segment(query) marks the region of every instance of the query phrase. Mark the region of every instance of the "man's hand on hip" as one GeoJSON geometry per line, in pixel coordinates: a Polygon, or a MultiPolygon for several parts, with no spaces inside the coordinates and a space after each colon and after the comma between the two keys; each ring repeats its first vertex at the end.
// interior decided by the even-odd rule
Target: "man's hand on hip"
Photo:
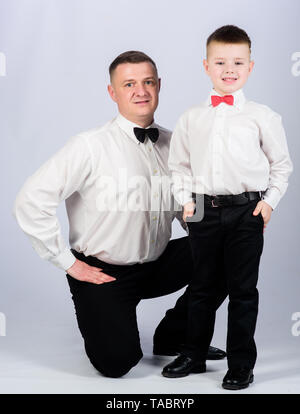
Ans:
{"type": "Polygon", "coordinates": [[[110,282],[116,280],[115,278],[108,275],[100,271],[103,269],[97,267],[91,266],[84,262],[76,259],[75,263],[68,269],[67,268],[67,273],[74,278],[80,281],[88,282],[96,284],[100,284],[110,282]]]}

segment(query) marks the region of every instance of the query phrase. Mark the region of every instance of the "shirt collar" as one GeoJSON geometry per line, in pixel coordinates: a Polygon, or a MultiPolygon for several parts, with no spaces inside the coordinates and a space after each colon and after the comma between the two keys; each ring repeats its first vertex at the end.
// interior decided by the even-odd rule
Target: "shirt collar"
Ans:
{"type": "MultiPolygon", "coordinates": [[[[242,89],[240,89],[235,92],[230,94],[231,95],[234,97],[234,104],[233,106],[239,109],[242,109],[243,106],[246,101],[246,99],[242,89]]],[[[210,93],[206,102],[206,103],[208,106],[212,106],[211,101],[211,96],[213,95],[222,96],[213,89],[210,92],[210,93]]]]}
{"type": "MultiPolygon", "coordinates": [[[[134,133],[134,127],[142,128],[138,125],[129,120],[119,113],[117,117],[116,116],[116,121],[119,127],[133,140],[138,144],[142,144],[138,141],[134,133]]],[[[156,122],[152,122],[146,129],[155,127],[158,128],[158,126],[154,123],[156,122]]]]}

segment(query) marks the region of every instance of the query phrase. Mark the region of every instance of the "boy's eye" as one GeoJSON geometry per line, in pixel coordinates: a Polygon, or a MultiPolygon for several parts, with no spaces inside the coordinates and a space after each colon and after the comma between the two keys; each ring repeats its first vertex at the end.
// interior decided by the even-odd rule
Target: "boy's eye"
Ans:
{"type": "Polygon", "coordinates": [[[236,65],[243,65],[243,62],[235,62],[236,65]]]}
{"type": "Polygon", "coordinates": [[[217,65],[223,65],[225,63],[223,62],[216,62],[217,65]]]}
{"type": "Polygon", "coordinates": [[[129,83],[125,84],[125,87],[130,87],[134,84],[132,83],[129,83]]]}

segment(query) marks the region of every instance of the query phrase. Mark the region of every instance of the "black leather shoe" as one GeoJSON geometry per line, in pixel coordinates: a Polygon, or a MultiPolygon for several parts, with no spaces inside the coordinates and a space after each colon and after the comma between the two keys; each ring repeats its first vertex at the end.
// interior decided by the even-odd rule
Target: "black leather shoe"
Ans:
{"type": "Polygon", "coordinates": [[[229,390],[236,390],[243,389],[248,387],[250,383],[252,383],[254,379],[253,370],[251,369],[246,369],[242,368],[240,369],[228,370],[223,380],[222,387],[229,390]]]}
{"type": "Polygon", "coordinates": [[[227,354],[226,353],[226,352],[218,348],[210,346],[208,352],[206,359],[209,360],[219,360],[225,358],[227,354]]]}
{"type": "Polygon", "coordinates": [[[164,367],[162,374],[164,377],[173,378],[183,377],[188,375],[191,373],[202,373],[206,371],[206,366],[205,362],[200,362],[196,361],[189,357],[181,354],[171,363],[164,367]]]}
{"type": "MultiPolygon", "coordinates": [[[[154,345],[153,350],[153,354],[155,355],[170,356],[175,356],[180,354],[180,350],[179,347],[160,347],[156,345],[154,345]]],[[[222,359],[226,357],[226,352],[218,348],[217,348],[210,346],[208,352],[206,360],[218,360],[222,359]]]]}

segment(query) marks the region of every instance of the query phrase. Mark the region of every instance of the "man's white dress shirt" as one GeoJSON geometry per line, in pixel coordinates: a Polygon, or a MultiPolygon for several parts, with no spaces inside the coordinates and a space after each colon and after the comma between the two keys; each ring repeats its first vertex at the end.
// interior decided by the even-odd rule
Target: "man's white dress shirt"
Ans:
{"type": "Polygon", "coordinates": [[[62,236],[59,222],[56,215],[56,210],[60,202],[65,200],[69,223],[69,245],[75,250],[113,264],[128,264],[141,263],[157,259],[163,252],[171,236],[171,224],[175,215],[170,188],[170,175],[167,164],[171,132],[155,124],[148,126],[159,128],[159,139],[154,145],[148,137],[143,144],[136,139],[133,128],[138,126],[119,115],[102,127],[93,129],[74,136],[27,180],[17,196],[14,208],[14,214],[21,228],[29,237],[38,254],[60,268],[66,270],[74,264],[75,258],[66,244],[62,236]]]}
{"type": "Polygon", "coordinates": [[[245,99],[243,91],[239,90],[232,94],[234,98],[234,106],[222,103],[214,108],[211,103],[211,96],[219,94],[212,90],[206,102],[188,110],[180,117],[172,136],[170,148],[169,165],[172,175],[174,197],[181,206],[192,200],[192,191],[199,194],[218,195],[239,194],[247,191],[259,191],[264,192],[263,199],[274,209],[285,192],[288,185],[288,178],[292,170],[292,164],[290,159],[285,135],[280,116],[268,107],[245,99]]]}

